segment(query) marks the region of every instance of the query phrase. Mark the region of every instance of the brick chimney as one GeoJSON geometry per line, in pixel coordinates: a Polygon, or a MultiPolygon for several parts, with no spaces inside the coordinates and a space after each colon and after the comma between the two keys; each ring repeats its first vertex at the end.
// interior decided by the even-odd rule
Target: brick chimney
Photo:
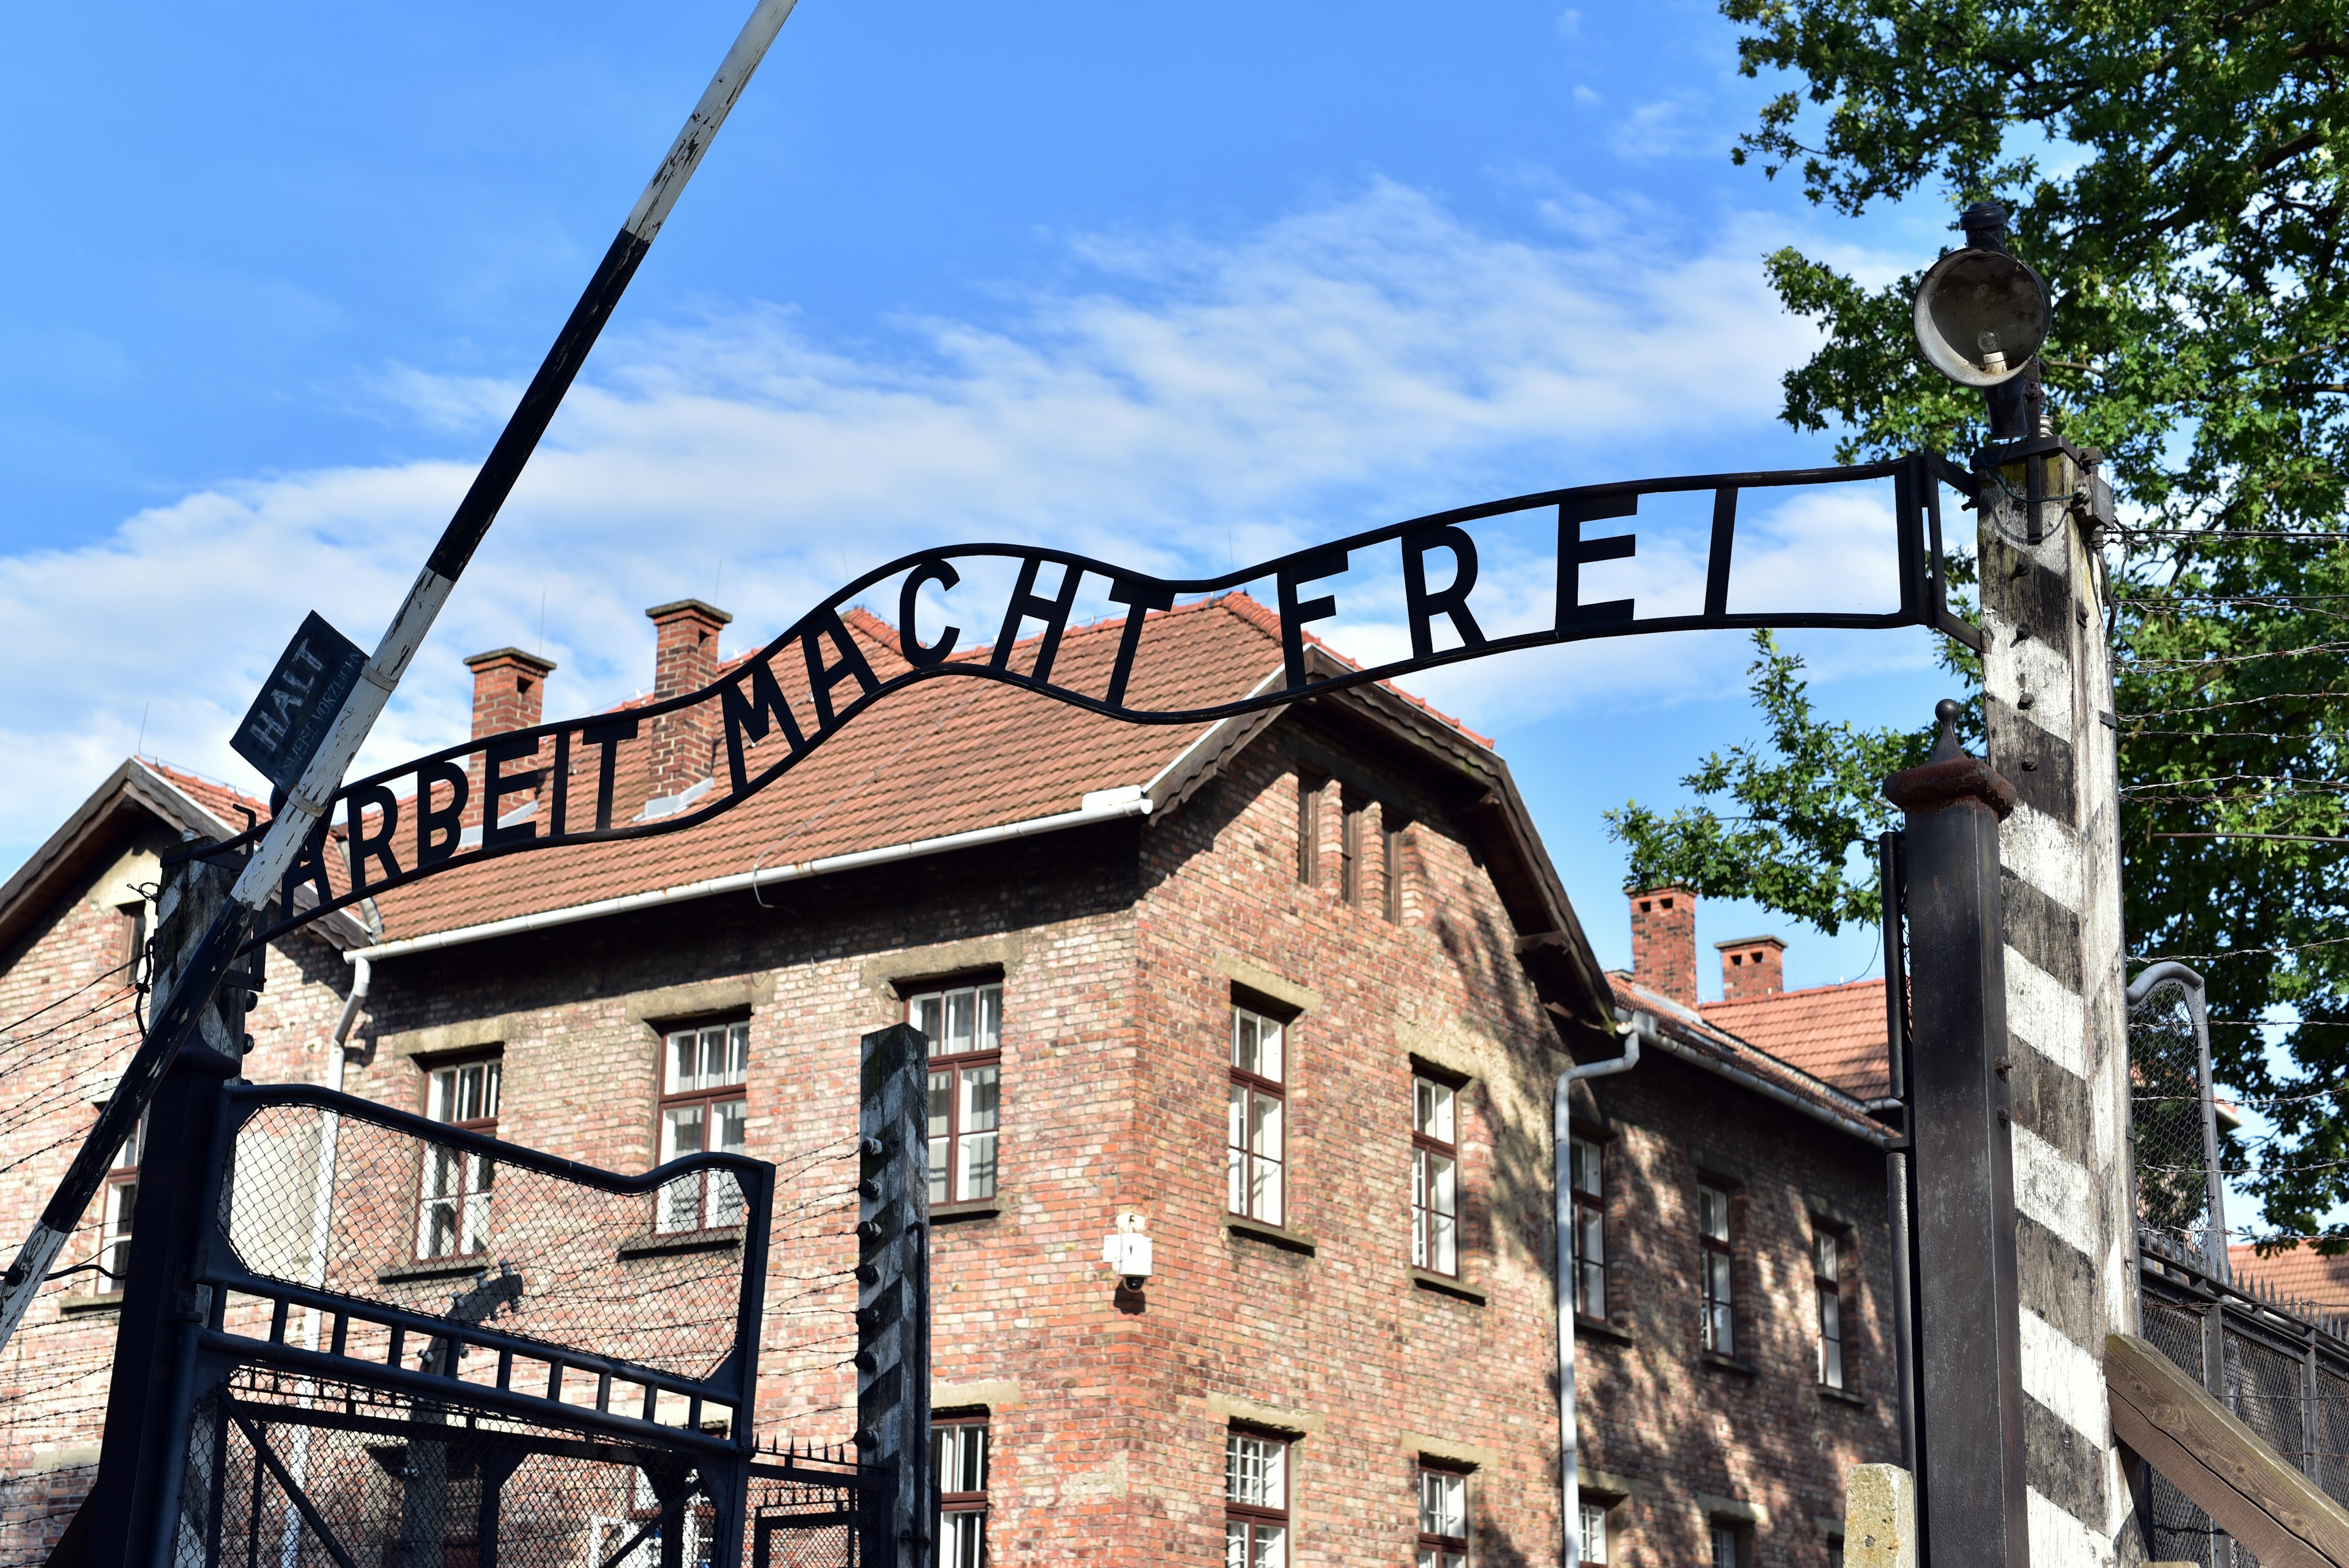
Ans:
{"type": "MultiPolygon", "coordinates": [[[[544,680],[556,667],[554,661],[510,647],[469,657],[463,661],[474,675],[471,738],[532,727],[543,722],[544,680]]],[[[482,813],[481,757],[477,753],[468,761],[469,794],[461,822],[464,826],[479,826],[482,813]]],[[[508,812],[527,802],[529,794],[508,794],[500,804],[508,812]]],[[[528,764],[512,764],[510,771],[528,764]]]]}
{"type": "Polygon", "coordinates": [[[1693,1009],[1698,1003],[1694,914],[1697,896],[1684,887],[1669,886],[1630,893],[1634,980],[1649,990],[1693,1009]]]}
{"type": "Polygon", "coordinates": [[[1783,975],[1784,941],[1773,935],[1715,943],[1720,957],[1724,1001],[1744,1001],[1778,993],[1785,990],[1783,975]]]}
{"type": "MultiPolygon", "coordinates": [[[[686,599],[651,607],[646,613],[657,627],[656,669],[653,696],[657,701],[696,690],[714,680],[719,664],[719,630],[732,619],[731,615],[698,599],[686,599]]],[[[699,704],[653,719],[647,725],[650,797],[657,799],[674,795],[712,775],[717,732],[717,703],[699,704]]]]}

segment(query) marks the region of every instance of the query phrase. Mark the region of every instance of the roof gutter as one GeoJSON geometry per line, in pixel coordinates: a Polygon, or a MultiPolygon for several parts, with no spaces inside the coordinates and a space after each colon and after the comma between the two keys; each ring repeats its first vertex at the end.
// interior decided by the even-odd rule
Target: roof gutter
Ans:
{"type": "Polygon", "coordinates": [[[1023,838],[1088,825],[1149,815],[1154,803],[1137,785],[1089,793],[1079,810],[797,863],[788,863],[647,892],[614,898],[388,942],[344,954],[347,961],[376,961],[460,945],[833,873],[873,867],[938,853],[1023,838]]]}
{"type": "Polygon", "coordinates": [[[1756,1075],[1696,1049],[1663,1032],[1648,1013],[1634,1014],[1642,1040],[1702,1070],[1707,1071],[1882,1149],[1895,1141],[1891,1132],[1860,1118],[1803,1097],[1756,1075]]]}

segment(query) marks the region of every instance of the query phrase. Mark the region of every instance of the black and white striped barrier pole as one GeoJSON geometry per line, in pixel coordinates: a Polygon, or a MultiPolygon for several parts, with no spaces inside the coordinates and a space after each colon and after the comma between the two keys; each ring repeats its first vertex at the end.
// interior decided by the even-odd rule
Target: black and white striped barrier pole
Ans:
{"type": "Polygon", "coordinates": [[[797,1],[761,0],[611,245],[320,745],[239,875],[224,908],[203,935],[169,997],[159,997],[150,1028],[68,1170],[0,1282],[0,1346],[12,1336],[79,1218],[98,1192],[112,1153],[131,1133],[170,1064],[259,923],[264,909],[326,810],[336,789],[523,469],[597,337],[714,137],[797,1]]]}

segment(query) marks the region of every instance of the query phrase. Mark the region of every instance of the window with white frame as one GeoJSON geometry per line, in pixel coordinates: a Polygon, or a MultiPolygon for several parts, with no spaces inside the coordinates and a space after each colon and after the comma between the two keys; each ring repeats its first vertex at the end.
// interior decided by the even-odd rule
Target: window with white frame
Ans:
{"type": "Polygon", "coordinates": [[[986,1416],[937,1417],[932,1428],[932,1467],[940,1499],[936,1568],[983,1568],[987,1561],[985,1541],[988,1455],[988,1429],[986,1416]]]}
{"type": "Polygon", "coordinates": [[[1234,1429],[1226,1438],[1226,1568],[1288,1568],[1288,1442],[1278,1438],[1234,1429]]]}
{"type": "Polygon", "coordinates": [[[1569,1180],[1572,1212],[1571,1242],[1572,1255],[1573,1310],[1577,1316],[1603,1322],[1608,1315],[1603,1145],[1592,1139],[1571,1137],[1569,1143],[1569,1180]]]}
{"type": "Polygon", "coordinates": [[[1609,1562],[1608,1533],[1609,1510],[1604,1504],[1584,1501],[1579,1504],[1579,1562],[1596,1568],[1602,1568],[1609,1562]]]}
{"type": "Polygon", "coordinates": [[[1724,1188],[1703,1182],[1698,1188],[1701,1335],[1702,1348],[1726,1356],[1736,1354],[1731,1220],[1731,1193],[1724,1188]]]}
{"type": "Polygon", "coordinates": [[[907,1020],[926,1037],[929,1061],[928,1162],[931,1203],[941,1204],[983,1200],[996,1196],[999,1178],[1002,984],[998,981],[937,988],[909,996],[907,1020]]]}
{"type": "Polygon", "coordinates": [[[1840,1237],[1833,1231],[1820,1228],[1814,1236],[1814,1275],[1817,1308],[1816,1329],[1816,1376],[1821,1386],[1837,1390],[1847,1387],[1843,1326],[1842,1298],[1843,1248],[1840,1237]]]}
{"type": "Polygon", "coordinates": [[[1284,1028],[1279,1021],[1237,1004],[1233,1008],[1227,1120],[1227,1207],[1230,1212],[1274,1225],[1284,1224],[1286,1204],[1284,1028]]]}
{"type": "Polygon", "coordinates": [[[129,1273],[131,1233],[139,1189],[140,1167],[142,1159],[147,1118],[143,1111],[128,1138],[119,1147],[109,1163],[101,1198],[98,1249],[94,1260],[98,1268],[91,1293],[101,1293],[122,1291],[129,1273]]]}
{"type": "MultiPolygon", "coordinates": [[[[745,1153],[747,1148],[747,1071],[750,1026],[746,1021],[671,1030],[665,1038],[660,1118],[660,1162],[704,1152],[745,1153]]],[[[725,1171],[700,1171],[667,1183],[658,1194],[655,1230],[664,1234],[730,1227],[742,1221],[744,1206],[740,1180],[725,1171]]]]}
{"type": "Polygon", "coordinates": [[[1454,1085],[1423,1075],[1413,1075],[1413,1262],[1415,1267],[1456,1277],[1458,1271],[1457,1090],[1454,1085]]]}
{"type": "Polygon", "coordinates": [[[1748,1555],[1747,1544],[1744,1531],[1736,1523],[1713,1519],[1709,1525],[1711,1568],[1739,1568],[1746,1563],[1748,1555]]]}
{"type": "Polygon", "coordinates": [[[1468,1493],[1466,1475],[1456,1470],[1432,1467],[1423,1461],[1419,1468],[1419,1531],[1417,1540],[1416,1568],[1466,1568],[1468,1558],[1468,1493]]]}
{"type": "MultiPolygon", "coordinates": [[[[417,1225],[416,1254],[419,1260],[471,1255],[487,1248],[495,1163],[485,1157],[439,1145],[427,1145],[423,1152],[424,1165],[417,1225]]],[[[494,1056],[432,1067],[427,1071],[426,1115],[432,1120],[486,1136],[496,1136],[502,1061],[494,1056]]]]}

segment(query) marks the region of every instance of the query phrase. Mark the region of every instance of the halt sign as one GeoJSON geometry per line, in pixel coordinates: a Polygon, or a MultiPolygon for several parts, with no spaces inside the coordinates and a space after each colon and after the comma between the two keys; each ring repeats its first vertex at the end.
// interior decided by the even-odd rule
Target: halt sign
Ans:
{"type": "Polygon", "coordinates": [[[291,791],[309,763],[356,684],[366,659],[366,654],[313,610],[305,618],[231,740],[233,749],[283,790],[291,791]]]}

